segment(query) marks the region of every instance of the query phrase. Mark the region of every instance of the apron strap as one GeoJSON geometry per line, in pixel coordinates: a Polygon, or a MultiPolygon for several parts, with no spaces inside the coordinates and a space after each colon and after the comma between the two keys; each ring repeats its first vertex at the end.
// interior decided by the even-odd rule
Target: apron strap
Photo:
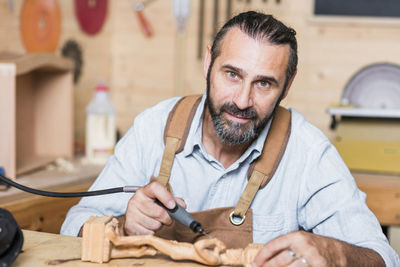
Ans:
{"type": "Polygon", "coordinates": [[[193,117],[201,100],[201,95],[192,95],[181,98],[174,107],[169,114],[164,133],[165,148],[162,159],[159,175],[156,180],[163,185],[167,186],[169,181],[172,167],[175,155],[183,150],[189,131],[193,117]]]}
{"type": "Polygon", "coordinates": [[[280,106],[279,106],[276,111],[273,119],[260,157],[256,161],[255,165],[246,187],[243,192],[235,209],[230,215],[230,220],[232,224],[239,225],[244,222],[246,213],[250,206],[259,188],[265,187],[273,176],[278,167],[287,145],[290,134],[291,124],[291,112],[280,106]]]}

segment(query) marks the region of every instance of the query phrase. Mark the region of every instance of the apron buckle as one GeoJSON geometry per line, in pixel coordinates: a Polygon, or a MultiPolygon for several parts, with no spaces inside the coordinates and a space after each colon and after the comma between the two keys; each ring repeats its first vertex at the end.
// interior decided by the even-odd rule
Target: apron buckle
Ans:
{"type": "Polygon", "coordinates": [[[242,224],[243,224],[244,221],[246,217],[246,216],[245,214],[242,218],[240,215],[236,215],[235,216],[234,211],[232,211],[229,216],[230,221],[233,225],[238,226],[242,224]],[[236,219],[240,218],[240,220],[239,221],[236,219]]]}

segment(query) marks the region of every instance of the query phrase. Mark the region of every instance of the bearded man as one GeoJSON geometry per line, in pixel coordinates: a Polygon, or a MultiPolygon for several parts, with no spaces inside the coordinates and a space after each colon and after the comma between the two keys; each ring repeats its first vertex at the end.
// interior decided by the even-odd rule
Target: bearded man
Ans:
{"type": "Polygon", "coordinates": [[[244,247],[250,242],[266,244],[255,259],[253,266],[372,266],[399,266],[398,256],[389,245],[376,218],[365,204],[365,194],[359,191],[351,174],[334,147],[325,136],[294,109],[287,110],[279,106],[280,101],[286,97],[296,75],[297,63],[297,43],[294,31],[270,15],[249,11],[238,15],[227,22],[217,34],[212,46],[208,46],[204,62],[204,76],[207,81],[207,91],[195,104],[176,107],[183,100],[177,97],[166,100],[146,110],[136,117],[133,125],[119,143],[91,190],[128,185],[144,186],[133,195],[119,194],[83,199],[69,211],[61,232],[70,235],[78,235],[83,224],[90,216],[112,215],[119,218],[126,235],[153,234],[185,242],[190,235],[189,231],[174,223],[166,211],[156,201],[171,209],[179,205],[191,212],[203,225],[206,232],[221,239],[229,247],[244,247]],[[180,127],[186,129],[185,137],[170,135],[168,130],[180,127]],[[179,121],[178,117],[190,109],[191,119],[179,121]]]}

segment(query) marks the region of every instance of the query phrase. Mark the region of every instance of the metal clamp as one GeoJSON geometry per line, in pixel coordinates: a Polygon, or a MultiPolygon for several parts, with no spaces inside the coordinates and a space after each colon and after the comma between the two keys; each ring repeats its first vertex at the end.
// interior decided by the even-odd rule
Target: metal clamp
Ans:
{"type": "Polygon", "coordinates": [[[239,215],[234,215],[234,211],[232,211],[229,216],[230,221],[233,225],[238,226],[242,224],[243,224],[244,221],[246,217],[245,214],[243,217],[237,216],[239,215]],[[236,221],[235,222],[234,217],[238,217],[242,219],[240,221],[236,221]]]}

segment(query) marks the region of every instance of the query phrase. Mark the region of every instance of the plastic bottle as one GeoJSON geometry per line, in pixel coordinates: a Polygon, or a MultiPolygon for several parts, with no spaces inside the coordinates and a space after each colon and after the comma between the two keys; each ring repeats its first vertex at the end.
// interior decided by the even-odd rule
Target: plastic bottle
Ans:
{"type": "Polygon", "coordinates": [[[109,97],[108,88],[103,81],[100,81],[97,86],[93,97],[86,109],[86,158],[89,163],[98,164],[105,164],[108,158],[113,152],[116,141],[115,109],[109,97]]]}

